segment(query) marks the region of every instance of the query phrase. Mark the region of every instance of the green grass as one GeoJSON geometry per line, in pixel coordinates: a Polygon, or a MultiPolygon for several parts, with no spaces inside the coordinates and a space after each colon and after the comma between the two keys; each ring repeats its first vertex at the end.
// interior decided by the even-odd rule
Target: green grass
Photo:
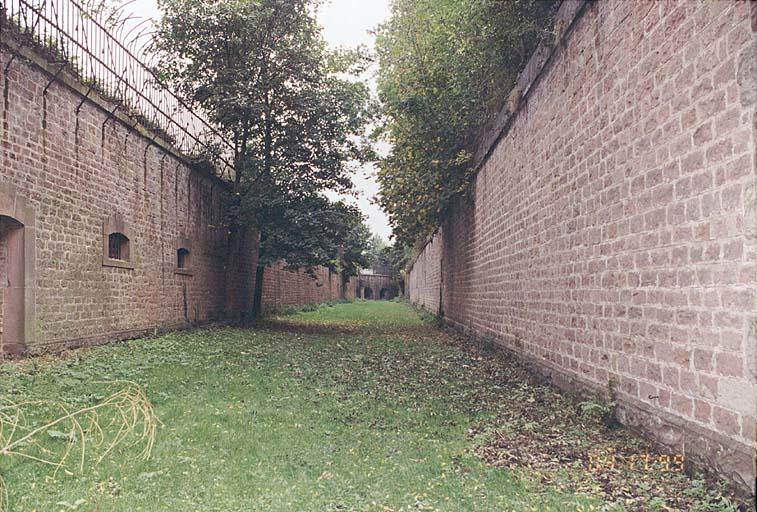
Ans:
{"type": "MultiPolygon", "coordinates": [[[[71,408],[86,406],[102,398],[102,386],[94,381],[132,380],[144,388],[162,422],[151,459],[135,459],[135,451],[123,446],[102,463],[79,472],[74,462],[58,473],[33,461],[0,458],[0,472],[9,487],[11,510],[150,511],[314,511],[487,510],[540,511],[600,510],[602,496],[589,496],[529,468],[505,469],[486,464],[478,452],[492,435],[484,426],[496,424],[517,391],[508,387],[507,366],[495,356],[464,350],[460,343],[423,320],[406,304],[391,302],[358,302],[273,318],[258,330],[212,329],[75,352],[62,360],[50,358],[0,364],[0,392],[15,402],[44,398],[61,400],[71,408]]],[[[52,409],[29,410],[33,423],[52,419],[52,409]]],[[[52,437],[43,441],[53,451],[62,440],[52,437]]],[[[524,383],[534,389],[552,389],[524,383]]]]}

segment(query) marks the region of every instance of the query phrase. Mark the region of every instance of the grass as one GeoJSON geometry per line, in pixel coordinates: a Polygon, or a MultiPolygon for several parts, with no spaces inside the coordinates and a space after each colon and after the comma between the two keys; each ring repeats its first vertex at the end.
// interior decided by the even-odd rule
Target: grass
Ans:
{"type": "MultiPolygon", "coordinates": [[[[531,453],[501,458],[512,450],[507,440],[519,439],[549,416],[539,405],[568,408],[569,414],[551,410],[593,428],[591,439],[642,449],[624,436],[615,439],[593,423],[592,410],[526,377],[517,362],[470,347],[424,321],[407,305],[395,302],[357,302],[275,317],[257,330],[222,328],[173,335],[71,353],[64,359],[40,359],[0,364],[1,395],[16,402],[54,397],[71,408],[84,407],[102,399],[101,381],[132,380],[144,388],[161,423],[150,460],[140,460],[124,445],[98,466],[87,465],[82,473],[76,464],[56,473],[31,461],[0,458],[0,472],[9,487],[11,510],[26,511],[338,511],[463,510],[542,511],[622,510],[622,500],[603,485],[583,485],[594,481],[588,458],[579,455],[557,467],[537,444],[529,445],[531,453]]],[[[735,510],[711,487],[680,474],[665,476],[676,499],[688,490],[687,508],[703,510],[735,510]]],[[[669,510],[671,503],[658,486],[647,494],[637,492],[629,503],[640,510],[669,510]]],[[[54,410],[43,407],[28,411],[31,422],[48,422],[54,410]]],[[[573,424],[565,442],[575,444],[587,432],[573,424]]],[[[52,435],[44,441],[52,451],[61,440],[52,435]]]]}

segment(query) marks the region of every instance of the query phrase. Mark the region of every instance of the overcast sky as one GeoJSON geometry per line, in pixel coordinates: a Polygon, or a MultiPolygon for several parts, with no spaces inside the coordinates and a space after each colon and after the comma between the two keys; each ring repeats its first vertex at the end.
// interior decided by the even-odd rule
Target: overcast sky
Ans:
{"type": "MultiPolygon", "coordinates": [[[[326,40],[333,46],[346,46],[353,47],[361,44],[373,48],[373,36],[368,32],[384,21],[389,15],[389,0],[328,0],[319,12],[319,19],[323,27],[326,40]]],[[[380,235],[388,241],[391,231],[384,212],[371,201],[379,189],[374,176],[375,170],[372,166],[367,166],[353,178],[360,195],[356,202],[366,216],[372,232],[380,235]]],[[[155,18],[159,16],[156,0],[135,0],[128,4],[127,10],[141,17],[155,18]]]]}

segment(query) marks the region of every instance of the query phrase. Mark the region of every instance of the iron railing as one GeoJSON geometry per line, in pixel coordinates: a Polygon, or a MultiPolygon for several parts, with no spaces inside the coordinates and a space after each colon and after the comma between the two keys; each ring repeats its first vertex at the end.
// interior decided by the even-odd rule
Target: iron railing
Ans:
{"type": "MultiPolygon", "coordinates": [[[[80,81],[89,88],[87,95],[96,91],[110,98],[116,105],[113,114],[120,109],[164,138],[180,152],[189,156],[203,156],[211,161],[220,177],[230,179],[233,175],[233,145],[198,112],[194,110],[162,81],[148,63],[155,60],[140,42],[140,38],[133,38],[131,43],[122,42],[107,29],[106,15],[91,14],[75,0],[0,0],[0,31],[13,30],[24,42],[40,49],[52,60],[77,74],[80,81]]],[[[122,37],[125,24],[116,31],[122,37]]]]}

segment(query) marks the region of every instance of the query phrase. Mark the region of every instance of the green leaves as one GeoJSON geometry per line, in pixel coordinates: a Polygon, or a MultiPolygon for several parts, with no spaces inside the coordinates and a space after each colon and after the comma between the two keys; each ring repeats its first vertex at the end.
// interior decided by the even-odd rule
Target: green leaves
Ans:
{"type": "Polygon", "coordinates": [[[378,31],[377,48],[380,66],[379,92],[383,107],[384,123],[378,135],[387,139],[393,146],[391,154],[381,162],[378,177],[381,186],[380,203],[390,217],[396,238],[410,246],[428,236],[441,222],[453,199],[466,189],[474,174],[472,157],[482,130],[500,109],[519,72],[542,37],[556,7],[556,2],[528,0],[397,0],[393,5],[392,18],[378,31]]]}
{"type": "MultiPolygon", "coordinates": [[[[337,268],[343,244],[358,244],[344,251],[351,259],[346,268],[359,262],[361,239],[354,236],[362,219],[356,209],[326,200],[325,192],[348,193],[352,188],[352,163],[375,159],[364,130],[373,115],[367,84],[350,78],[365,69],[369,60],[364,49],[329,51],[314,15],[317,0],[160,0],[164,15],[156,33],[155,48],[161,53],[163,74],[190,101],[201,108],[233,143],[236,176],[234,187],[238,202],[232,206],[229,221],[233,228],[248,226],[260,233],[258,278],[256,286],[261,287],[264,267],[282,259],[292,268],[310,269],[319,265],[337,268]]],[[[253,313],[259,313],[261,289],[256,289],[253,313]]]]}

